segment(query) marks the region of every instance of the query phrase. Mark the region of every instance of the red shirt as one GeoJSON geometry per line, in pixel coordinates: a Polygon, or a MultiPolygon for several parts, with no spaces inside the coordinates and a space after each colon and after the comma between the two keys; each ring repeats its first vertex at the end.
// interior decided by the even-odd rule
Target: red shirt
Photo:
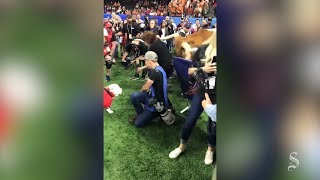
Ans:
{"type": "Polygon", "coordinates": [[[9,115],[9,109],[8,107],[0,97],[0,147],[1,145],[5,140],[8,135],[9,127],[10,124],[9,123],[10,118],[9,115]]]}
{"type": "Polygon", "coordinates": [[[115,35],[113,31],[109,29],[109,30],[106,31],[109,33],[105,36],[104,37],[105,39],[108,44],[108,46],[106,47],[104,47],[104,57],[110,53],[111,52],[107,50],[109,48],[110,51],[112,49],[112,42],[116,40],[115,37],[115,35]]]}
{"type": "Polygon", "coordinates": [[[103,99],[104,105],[105,110],[106,108],[110,108],[111,106],[114,95],[113,92],[112,94],[108,88],[105,88],[104,91],[104,101],[103,99]]]}

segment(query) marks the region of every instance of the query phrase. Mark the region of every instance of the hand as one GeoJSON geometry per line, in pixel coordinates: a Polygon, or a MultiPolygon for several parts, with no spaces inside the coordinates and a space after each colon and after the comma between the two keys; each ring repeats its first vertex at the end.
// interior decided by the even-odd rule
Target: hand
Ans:
{"type": "Polygon", "coordinates": [[[144,67],[141,67],[137,68],[137,73],[141,73],[141,71],[142,71],[146,68],[144,67]]]}
{"type": "Polygon", "coordinates": [[[212,105],[212,103],[210,99],[208,94],[206,92],[205,94],[205,98],[202,102],[202,107],[205,109],[207,105],[212,105]]]}
{"type": "Polygon", "coordinates": [[[203,67],[202,68],[204,72],[209,73],[215,72],[217,69],[216,63],[215,63],[209,62],[211,63],[208,63],[203,67]]]}
{"type": "Polygon", "coordinates": [[[137,40],[133,40],[132,43],[132,44],[139,45],[139,42],[141,42],[137,40]]]}
{"type": "Polygon", "coordinates": [[[130,64],[137,64],[138,66],[139,62],[139,57],[134,60],[130,62],[132,63],[130,64]]]}

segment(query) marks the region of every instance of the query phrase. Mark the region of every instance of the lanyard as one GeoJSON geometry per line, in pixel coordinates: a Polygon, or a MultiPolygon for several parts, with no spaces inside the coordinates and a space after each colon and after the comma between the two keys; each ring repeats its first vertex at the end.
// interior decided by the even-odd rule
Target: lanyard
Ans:
{"type": "MultiPolygon", "coordinates": [[[[127,29],[129,34],[129,25],[127,23],[127,29]]],[[[130,34],[132,35],[132,25],[130,26],[131,32],[130,34]]]]}

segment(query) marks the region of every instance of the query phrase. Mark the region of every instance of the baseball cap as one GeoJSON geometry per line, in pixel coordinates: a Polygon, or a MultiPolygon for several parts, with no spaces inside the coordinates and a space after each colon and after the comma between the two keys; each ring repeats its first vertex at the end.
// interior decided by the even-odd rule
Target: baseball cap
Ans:
{"type": "Polygon", "coordinates": [[[158,59],[158,57],[156,53],[152,51],[148,51],[147,53],[146,51],[145,58],[145,59],[155,61],[159,60],[158,59]]]}

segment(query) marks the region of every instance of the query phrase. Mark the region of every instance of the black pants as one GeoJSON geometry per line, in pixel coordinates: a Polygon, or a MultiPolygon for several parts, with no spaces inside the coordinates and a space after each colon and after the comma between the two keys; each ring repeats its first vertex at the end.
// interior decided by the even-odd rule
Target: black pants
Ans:
{"type": "Polygon", "coordinates": [[[212,121],[210,117],[208,120],[207,130],[208,134],[208,146],[214,148],[215,148],[216,144],[216,122],[212,121]]]}
{"type": "MultiPolygon", "coordinates": [[[[193,128],[194,128],[200,116],[203,111],[203,107],[202,107],[201,103],[204,98],[204,95],[196,94],[195,94],[192,99],[191,105],[188,116],[187,117],[184,123],[183,128],[181,134],[181,138],[180,142],[183,144],[186,144],[189,139],[190,135],[191,136],[193,128]]],[[[208,124],[208,146],[211,147],[215,147],[216,145],[216,141],[215,137],[216,133],[216,125],[209,117],[208,124]]]]}
{"type": "Polygon", "coordinates": [[[111,69],[112,65],[112,62],[111,61],[107,61],[105,62],[106,68],[107,69],[111,69]]]}

